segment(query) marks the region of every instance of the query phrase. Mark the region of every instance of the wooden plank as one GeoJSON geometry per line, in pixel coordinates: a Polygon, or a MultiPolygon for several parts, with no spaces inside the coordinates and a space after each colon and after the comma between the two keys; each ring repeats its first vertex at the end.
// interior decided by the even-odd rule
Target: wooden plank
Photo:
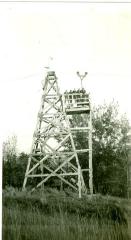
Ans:
{"type": "Polygon", "coordinates": [[[23,185],[23,189],[24,191],[27,181],[28,174],[31,161],[31,157],[29,157],[27,166],[24,180],[23,185]]]}
{"type": "Polygon", "coordinates": [[[81,168],[79,164],[78,169],[78,186],[79,194],[79,198],[81,198],[81,184],[82,186],[81,181],[81,168]]]}
{"type": "Polygon", "coordinates": [[[83,109],[79,108],[74,108],[68,109],[66,108],[65,110],[68,116],[69,115],[76,114],[85,113],[89,113],[90,111],[90,109],[86,108],[81,108],[83,109]]]}
{"type": "Polygon", "coordinates": [[[82,173],[83,172],[89,171],[89,169],[82,169],[82,173]]]}
{"type": "Polygon", "coordinates": [[[90,128],[89,135],[89,183],[90,193],[92,196],[93,192],[93,173],[92,158],[92,112],[90,112],[90,119],[89,124],[90,128]]]}
{"type": "Polygon", "coordinates": [[[78,153],[84,153],[89,151],[89,149],[80,149],[75,151],[78,153]]]}
{"type": "MultiPolygon", "coordinates": [[[[50,172],[49,174],[32,174],[27,176],[31,178],[34,177],[45,177],[50,176],[50,172]]],[[[75,173],[70,172],[68,173],[59,173],[60,176],[77,176],[78,174],[78,172],[73,172],[75,173]]],[[[58,174],[56,173],[53,174],[53,172],[51,176],[58,176],[58,174]]]]}
{"type": "Polygon", "coordinates": [[[30,157],[37,163],[40,161],[38,160],[34,157],[34,156],[30,157]]]}
{"type": "Polygon", "coordinates": [[[85,130],[89,130],[91,128],[87,127],[77,127],[73,128],[69,128],[73,131],[77,131],[82,130],[82,131],[85,130]]]}
{"type": "Polygon", "coordinates": [[[77,171],[77,167],[73,164],[71,162],[67,163],[76,171],[77,171]]]}

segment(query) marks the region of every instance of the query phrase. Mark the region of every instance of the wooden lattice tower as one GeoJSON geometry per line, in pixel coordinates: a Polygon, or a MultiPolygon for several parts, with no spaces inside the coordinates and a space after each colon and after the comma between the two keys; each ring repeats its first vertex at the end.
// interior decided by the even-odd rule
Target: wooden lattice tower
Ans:
{"type": "MultiPolygon", "coordinates": [[[[80,105],[75,109],[71,108],[71,104],[67,109],[68,96],[70,97],[69,93],[65,93],[64,96],[61,95],[58,86],[57,78],[54,71],[48,71],[43,88],[43,92],[42,97],[40,110],[38,114],[36,129],[34,133],[32,146],[31,151],[28,162],[23,185],[23,190],[30,182],[35,186],[32,188],[32,192],[35,188],[46,185],[52,178],[56,178],[60,180],[60,186],[66,187],[70,187],[79,193],[79,197],[81,197],[81,193],[86,191],[86,187],[84,182],[83,173],[79,162],[78,153],[85,152],[89,152],[89,168],[90,178],[89,182],[90,192],[91,194],[93,190],[92,185],[92,164],[91,157],[92,159],[91,136],[91,131],[89,131],[90,141],[88,149],[77,150],[74,141],[72,131],[77,130],[71,128],[69,119],[68,115],[76,112],[78,109],[90,115],[89,122],[91,123],[91,118],[89,100],[84,105],[80,105]]],[[[91,129],[91,125],[89,126],[84,129],[77,129],[80,130],[87,130],[91,129]]]]}

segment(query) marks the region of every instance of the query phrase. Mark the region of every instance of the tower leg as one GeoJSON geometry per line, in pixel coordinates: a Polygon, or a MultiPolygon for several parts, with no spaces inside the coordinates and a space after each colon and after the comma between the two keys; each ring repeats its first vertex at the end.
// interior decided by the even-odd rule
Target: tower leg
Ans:
{"type": "Polygon", "coordinates": [[[31,157],[29,157],[28,162],[27,168],[26,171],[24,180],[23,185],[22,191],[23,190],[24,191],[26,186],[27,180],[27,176],[29,169],[31,161],[31,157]]]}
{"type": "Polygon", "coordinates": [[[90,113],[90,118],[89,125],[90,123],[89,138],[89,185],[90,193],[92,196],[93,192],[93,175],[92,160],[92,119],[91,110],[90,113]]]}
{"type": "Polygon", "coordinates": [[[81,169],[79,165],[78,168],[78,186],[79,194],[79,198],[81,198],[81,169]]]}
{"type": "Polygon", "coordinates": [[[23,190],[24,192],[25,188],[27,181],[27,177],[25,177],[24,180],[22,191],[23,190]]]}

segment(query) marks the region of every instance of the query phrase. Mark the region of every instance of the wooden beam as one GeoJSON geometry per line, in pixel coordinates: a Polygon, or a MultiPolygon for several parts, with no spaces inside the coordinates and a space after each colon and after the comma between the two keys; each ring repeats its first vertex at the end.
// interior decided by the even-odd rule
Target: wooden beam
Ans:
{"type": "MultiPolygon", "coordinates": [[[[58,176],[58,174],[56,173],[53,174],[52,172],[52,175],[50,173],[46,174],[32,174],[27,176],[31,178],[32,177],[46,177],[51,175],[51,176],[58,176]]],[[[73,172],[75,173],[70,172],[68,173],[59,173],[60,176],[77,176],[78,174],[78,172],[73,172]]]]}
{"type": "MultiPolygon", "coordinates": [[[[54,106],[60,101],[61,101],[60,98],[55,102],[55,105],[54,104],[54,103],[49,104],[48,102],[48,104],[51,106],[49,107],[46,109],[45,108],[44,114],[45,114],[51,110],[53,107],[54,109],[54,106]]],[[[55,108],[57,111],[58,109],[55,108]]]]}
{"type": "MultiPolygon", "coordinates": [[[[55,174],[55,176],[56,176],[66,183],[74,189],[77,190],[77,188],[71,184],[71,183],[64,179],[61,175],[56,173],[58,171],[54,170],[56,171],[53,171],[46,166],[46,169],[50,171],[52,173],[48,175],[50,176],[48,176],[38,184],[37,185],[36,187],[38,187],[42,185],[44,183],[51,177],[55,174]]],[[[31,190],[33,191],[36,189],[34,188],[31,190]]],[[[69,159],[68,160],[69,162],[69,159]]]]}
{"type": "Polygon", "coordinates": [[[92,113],[90,110],[90,119],[89,123],[90,127],[89,136],[89,183],[90,193],[92,196],[93,192],[93,173],[92,158],[92,113]]]}
{"type": "Polygon", "coordinates": [[[88,127],[76,127],[74,128],[69,128],[73,131],[77,131],[82,130],[82,131],[91,129],[88,127]]]}
{"type": "Polygon", "coordinates": [[[26,176],[27,176],[34,170],[42,163],[49,157],[47,155],[44,157],[36,164],[27,172],[26,176]]]}
{"type": "MultiPolygon", "coordinates": [[[[52,171],[52,173],[50,174],[50,176],[46,177],[44,180],[41,181],[40,183],[37,185],[37,187],[43,184],[43,183],[46,182],[52,175],[53,174],[56,173],[57,171],[60,170],[64,165],[70,161],[75,157],[75,154],[63,162],[55,171],[52,171],[51,169],[50,171],[52,171]]],[[[46,166],[47,169],[47,166],[46,166]]],[[[48,169],[49,170],[49,169],[48,169]]],[[[59,175],[58,176],[59,176],[59,175]]]]}

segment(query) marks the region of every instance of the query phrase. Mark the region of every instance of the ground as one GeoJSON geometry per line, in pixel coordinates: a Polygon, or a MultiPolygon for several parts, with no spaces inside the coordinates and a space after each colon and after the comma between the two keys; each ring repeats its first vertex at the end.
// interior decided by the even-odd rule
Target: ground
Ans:
{"type": "Polygon", "coordinates": [[[43,240],[43,235],[45,240],[69,240],[67,239],[76,240],[131,240],[131,200],[107,196],[97,195],[92,198],[86,197],[80,200],[75,195],[66,197],[65,194],[50,190],[45,193],[39,192],[33,194],[14,191],[3,191],[3,240],[15,240],[13,239],[22,240],[43,240]],[[128,228],[127,225],[127,220],[128,222],[128,228]]]}

